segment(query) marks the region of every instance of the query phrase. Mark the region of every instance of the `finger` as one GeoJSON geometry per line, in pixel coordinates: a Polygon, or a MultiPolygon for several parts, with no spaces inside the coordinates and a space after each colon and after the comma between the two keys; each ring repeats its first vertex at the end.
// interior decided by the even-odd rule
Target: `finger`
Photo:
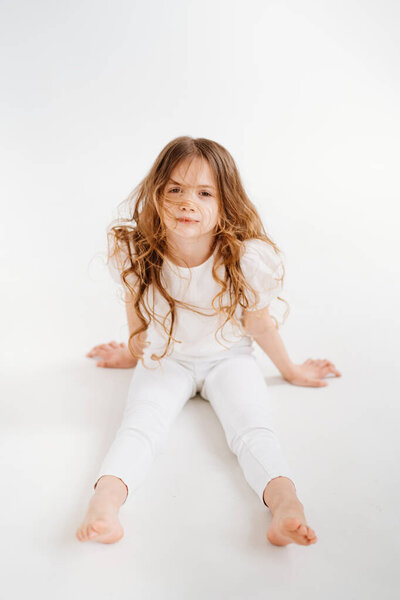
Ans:
{"type": "Polygon", "coordinates": [[[341,376],[340,372],[337,370],[333,363],[326,359],[322,359],[324,360],[319,360],[315,361],[316,364],[319,368],[319,374],[320,376],[324,376],[329,373],[333,373],[337,376],[341,376]]]}
{"type": "Polygon", "coordinates": [[[121,347],[125,347],[125,343],[120,343],[119,346],[121,347]]]}
{"type": "Polygon", "coordinates": [[[102,347],[104,348],[100,348],[95,352],[95,356],[103,357],[103,358],[107,356],[110,351],[110,349],[106,347],[102,347]]]}
{"type": "Polygon", "coordinates": [[[319,361],[318,361],[321,367],[322,366],[330,366],[333,364],[327,359],[323,359],[319,361]]]}
{"type": "Polygon", "coordinates": [[[322,377],[331,372],[333,371],[329,365],[326,366],[321,366],[320,371],[320,376],[322,376],[322,377]]]}
{"type": "Polygon", "coordinates": [[[326,358],[324,359],[317,359],[313,361],[316,365],[321,366],[333,366],[333,363],[327,359],[326,358]]]}
{"type": "Polygon", "coordinates": [[[107,344],[102,344],[100,345],[94,346],[90,351],[90,353],[92,353],[100,349],[105,347],[106,345],[107,344]]]}
{"type": "Polygon", "coordinates": [[[109,349],[113,347],[111,344],[112,343],[105,343],[100,345],[99,345],[93,348],[93,350],[105,349],[109,349]]]}
{"type": "Polygon", "coordinates": [[[332,362],[326,359],[325,358],[323,362],[324,366],[328,366],[331,368],[331,372],[338,376],[341,376],[341,374],[332,362]]]}
{"type": "Polygon", "coordinates": [[[331,369],[331,372],[335,374],[335,375],[340,377],[341,375],[341,374],[335,366],[331,363],[330,365],[331,369]]]}
{"type": "Polygon", "coordinates": [[[311,385],[314,387],[324,387],[328,385],[325,381],[319,379],[317,380],[312,380],[310,384],[311,385]]]}
{"type": "Polygon", "coordinates": [[[94,347],[85,355],[88,356],[93,356],[96,350],[96,347],[94,347]]]}
{"type": "Polygon", "coordinates": [[[114,348],[118,348],[119,347],[116,341],[113,341],[109,343],[110,346],[114,348]]]}
{"type": "Polygon", "coordinates": [[[331,364],[323,368],[323,374],[333,373],[335,375],[340,377],[341,375],[341,373],[334,367],[335,366],[331,364]]]}
{"type": "Polygon", "coordinates": [[[323,367],[330,367],[335,366],[329,360],[325,359],[321,360],[318,360],[317,362],[318,366],[323,367]]]}
{"type": "Polygon", "coordinates": [[[100,355],[100,351],[98,350],[93,350],[86,354],[88,355],[85,356],[91,357],[95,357],[100,355]]]}
{"type": "Polygon", "coordinates": [[[107,361],[100,361],[98,362],[97,362],[96,366],[99,367],[108,367],[108,365],[107,361]]]}

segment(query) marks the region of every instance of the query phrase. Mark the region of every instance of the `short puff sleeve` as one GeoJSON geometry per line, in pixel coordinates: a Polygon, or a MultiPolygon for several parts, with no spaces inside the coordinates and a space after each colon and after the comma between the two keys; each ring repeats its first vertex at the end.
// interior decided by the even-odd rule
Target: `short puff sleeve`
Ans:
{"type": "MultiPolygon", "coordinates": [[[[131,267],[131,260],[128,254],[124,253],[120,250],[118,255],[113,254],[108,260],[107,266],[110,274],[113,280],[117,283],[120,290],[126,294],[130,292],[129,291],[124,282],[122,278],[122,272],[131,267]]],[[[134,273],[128,273],[128,281],[130,285],[134,288],[137,284],[138,278],[134,273]]]]}
{"type": "Polygon", "coordinates": [[[256,301],[254,294],[246,291],[246,295],[250,303],[250,307],[245,310],[252,311],[261,310],[270,304],[280,293],[282,289],[282,284],[281,279],[283,275],[284,271],[282,260],[271,245],[263,240],[256,238],[244,241],[245,249],[240,261],[241,269],[247,283],[257,292],[259,297],[256,305],[252,306],[256,301]]]}

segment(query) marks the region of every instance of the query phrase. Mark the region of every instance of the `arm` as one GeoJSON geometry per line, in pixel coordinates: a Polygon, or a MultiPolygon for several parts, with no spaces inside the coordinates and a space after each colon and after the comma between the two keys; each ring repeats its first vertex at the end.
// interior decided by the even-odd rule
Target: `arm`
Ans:
{"type": "Polygon", "coordinates": [[[289,380],[295,366],[288,354],[274,322],[269,313],[268,306],[258,311],[243,311],[243,325],[245,330],[257,343],[269,357],[281,373],[284,379],[289,380]]]}
{"type": "MultiPolygon", "coordinates": [[[[126,312],[128,321],[129,335],[131,335],[133,331],[137,330],[141,324],[141,322],[137,315],[132,302],[126,301],[126,312]]],[[[146,345],[142,342],[137,340],[133,340],[135,352],[141,354],[145,346],[146,345]]],[[[132,361],[132,366],[137,366],[138,359],[134,358],[130,353],[129,349],[127,347],[127,351],[132,361]]]]}
{"type": "Polygon", "coordinates": [[[243,311],[242,323],[245,330],[258,344],[269,357],[279,370],[285,380],[295,385],[302,385],[316,387],[326,386],[328,384],[321,379],[330,372],[337,376],[342,376],[331,362],[325,359],[321,360],[317,360],[307,359],[302,365],[294,364],[289,357],[276,326],[269,313],[268,306],[258,311],[243,311]]]}

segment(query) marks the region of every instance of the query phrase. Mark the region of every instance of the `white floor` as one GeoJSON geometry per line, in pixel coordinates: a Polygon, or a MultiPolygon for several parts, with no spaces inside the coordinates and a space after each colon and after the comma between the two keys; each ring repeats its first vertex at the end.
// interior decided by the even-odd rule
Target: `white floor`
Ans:
{"type": "Polygon", "coordinates": [[[2,454],[2,598],[9,600],[22,597],[109,599],[132,598],[157,600],[178,599],[324,599],[399,598],[400,589],[397,570],[400,557],[399,524],[398,363],[394,352],[393,323],[383,315],[374,325],[374,342],[366,317],[321,316],[298,312],[291,315],[281,334],[294,360],[300,362],[309,357],[330,358],[344,374],[341,378],[330,378],[327,388],[303,388],[285,383],[267,357],[256,351],[269,387],[282,445],[296,474],[297,492],[305,507],[307,520],[319,537],[316,545],[275,547],[265,539],[271,516],[245,480],[234,455],[230,452],[221,427],[210,405],[199,397],[190,400],[174,424],[166,446],[156,460],[145,484],[120,510],[125,535],[117,544],[79,543],[74,534],[84,514],[99,464],[118,427],[132,370],[96,369],[94,361],[84,357],[89,343],[78,341],[74,356],[66,343],[66,350],[46,348],[46,338],[38,339],[38,352],[28,358],[21,345],[21,362],[10,354],[3,375],[2,454]]]}
{"type": "Polygon", "coordinates": [[[398,600],[400,596],[400,407],[399,130],[399,2],[295,2],[116,1],[21,2],[1,2],[1,123],[0,348],[0,519],[0,600],[398,600]],[[329,358],[344,375],[323,388],[304,388],[287,384],[265,354],[257,353],[267,381],[281,443],[296,476],[296,486],[309,523],[319,537],[316,545],[276,547],[265,540],[271,514],[246,482],[210,404],[198,397],[187,402],[141,489],[120,509],[125,535],[117,544],[80,543],[74,535],[87,509],[97,471],[119,425],[132,371],[99,369],[85,354],[93,345],[113,340],[127,341],[124,312],[108,273],[92,258],[106,255],[106,230],[133,189],[147,176],[160,150],[174,137],[185,134],[213,139],[231,151],[250,199],[255,203],[268,233],[285,255],[285,294],[293,309],[281,332],[291,359],[299,364],[309,358],[329,358]]]}

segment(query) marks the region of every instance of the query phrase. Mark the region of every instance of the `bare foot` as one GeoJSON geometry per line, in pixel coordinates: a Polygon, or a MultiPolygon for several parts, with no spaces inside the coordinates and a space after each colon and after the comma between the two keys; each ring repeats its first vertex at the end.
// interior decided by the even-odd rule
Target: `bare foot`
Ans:
{"type": "Polygon", "coordinates": [[[81,525],[76,532],[76,536],[78,540],[83,542],[88,541],[95,541],[108,544],[116,542],[123,537],[124,532],[118,517],[118,510],[113,499],[106,493],[97,493],[91,498],[87,513],[81,525]]]}
{"type": "Polygon", "coordinates": [[[270,526],[267,533],[267,538],[273,545],[284,546],[291,543],[296,543],[302,545],[309,545],[317,542],[317,538],[314,531],[307,525],[302,505],[300,502],[284,502],[277,506],[274,512],[270,526]]]}

